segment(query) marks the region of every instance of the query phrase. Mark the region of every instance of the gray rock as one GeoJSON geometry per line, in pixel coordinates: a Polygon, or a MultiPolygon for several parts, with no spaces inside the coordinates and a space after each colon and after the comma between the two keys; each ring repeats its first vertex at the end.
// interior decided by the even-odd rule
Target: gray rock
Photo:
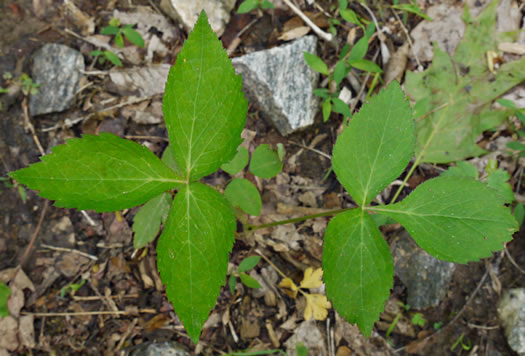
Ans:
{"type": "Polygon", "coordinates": [[[190,356],[190,354],[185,348],[178,344],[174,342],[166,341],[167,342],[153,343],[148,343],[139,345],[132,350],[129,354],[131,356],[190,356]]]}
{"type": "Polygon", "coordinates": [[[233,59],[233,64],[237,71],[243,75],[244,88],[251,101],[257,103],[261,110],[264,117],[272,123],[282,135],[287,135],[298,129],[306,127],[313,123],[318,107],[318,99],[312,92],[317,86],[319,74],[311,69],[304,60],[303,53],[308,52],[315,53],[317,40],[315,36],[306,36],[289,44],[249,54],[233,59]]]}
{"type": "Polygon", "coordinates": [[[437,259],[427,253],[417,245],[405,230],[391,245],[391,249],[394,259],[395,273],[407,287],[408,297],[407,303],[414,309],[422,309],[437,306],[446,294],[455,269],[455,264],[437,259]]]}
{"type": "Polygon", "coordinates": [[[83,71],[85,68],[83,56],[77,51],[66,46],[57,44],[46,44],[33,55],[32,76],[33,81],[41,85],[37,94],[31,96],[29,108],[32,116],[63,111],[71,107],[73,103],[75,93],[78,89],[78,85],[83,71]]]}
{"type": "Polygon", "coordinates": [[[498,306],[498,313],[500,321],[504,328],[506,338],[509,345],[512,349],[520,355],[525,355],[525,288],[508,289],[503,293],[498,306]]]}
{"type": "Polygon", "coordinates": [[[226,25],[230,19],[230,13],[234,7],[236,0],[195,0],[191,1],[185,0],[161,0],[161,8],[174,20],[182,23],[189,32],[193,27],[199,16],[201,11],[205,10],[208,17],[208,20],[212,28],[219,36],[224,32],[226,25]]]}
{"type": "Polygon", "coordinates": [[[289,356],[296,356],[296,345],[300,342],[306,346],[308,350],[308,355],[326,356],[328,355],[326,342],[315,320],[311,319],[300,324],[293,334],[285,343],[286,351],[289,356]]]}

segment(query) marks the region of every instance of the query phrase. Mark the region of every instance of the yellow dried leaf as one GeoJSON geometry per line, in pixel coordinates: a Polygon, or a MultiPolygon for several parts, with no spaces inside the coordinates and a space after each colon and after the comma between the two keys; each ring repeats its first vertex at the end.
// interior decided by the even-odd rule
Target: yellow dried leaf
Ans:
{"type": "Polygon", "coordinates": [[[295,299],[299,289],[293,281],[289,278],[285,278],[280,282],[279,287],[284,288],[286,288],[290,290],[290,293],[286,293],[291,297],[295,299]]]}
{"type": "Polygon", "coordinates": [[[327,316],[329,307],[330,309],[332,304],[328,301],[326,296],[319,294],[305,294],[306,300],[307,301],[306,306],[304,313],[304,319],[309,321],[312,317],[316,320],[325,320],[327,316]]]}
{"type": "Polygon", "coordinates": [[[300,285],[300,288],[317,288],[321,287],[323,283],[322,280],[323,272],[322,268],[319,268],[314,271],[312,267],[308,267],[304,273],[304,276],[302,281],[300,285]]]}

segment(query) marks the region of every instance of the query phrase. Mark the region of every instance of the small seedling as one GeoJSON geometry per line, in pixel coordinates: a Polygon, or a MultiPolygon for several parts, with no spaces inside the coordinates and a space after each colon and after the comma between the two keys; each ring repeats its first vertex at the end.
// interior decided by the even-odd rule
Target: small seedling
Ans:
{"type": "Polygon", "coordinates": [[[132,25],[128,24],[128,25],[121,26],[120,19],[112,18],[107,26],[102,29],[101,34],[104,35],[114,36],[114,42],[117,47],[122,48],[124,47],[124,37],[130,41],[130,42],[139,47],[142,48],[144,47],[144,41],[142,37],[138,32],[134,30],[132,25]]]}
{"type": "Polygon", "coordinates": [[[417,326],[424,327],[426,321],[421,313],[416,313],[412,316],[411,321],[412,323],[417,326]]]}
{"type": "Polygon", "coordinates": [[[237,13],[241,14],[250,12],[257,9],[264,10],[270,9],[274,8],[274,6],[270,1],[266,0],[244,0],[239,6],[237,13]]]}
{"type": "MultiPolygon", "coordinates": [[[[113,40],[116,46],[120,48],[124,48],[124,38],[128,39],[133,44],[141,48],[144,48],[144,41],[142,37],[138,32],[134,30],[132,25],[127,25],[121,26],[120,19],[112,18],[107,26],[102,29],[101,34],[104,35],[114,36],[113,40]]],[[[117,54],[109,50],[95,50],[90,53],[90,55],[95,57],[95,61],[98,58],[99,63],[103,64],[106,60],[117,66],[121,67],[122,63],[117,54]]]]}
{"type": "Polygon", "coordinates": [[[62,288],[61,289],[59,294],[61,298],[64,298],[66,294],[74,295],[86,282],[87,281],[83,279],[79,282],[81,283],[71,283],[62,288]]]}
{"type": "Polygon", "coordinates": [[[252,269],[257,265],[260,260],[260,256],[251,256],[244,259],[239,265],[236,272],[231,274],[228,282],[231,294],[234,295],[237,282],[237,277],[239,277],[242,283],[246,286],[250,288],[262,288],[258,281],[252,277],[247,274],[246,272],[252,269]]]}
{"type": "Polygon", "coordinates": [[[366,29],[362,38],[350,49],[350,45],[345,45],[340,53],[340,57],[333,70],[334,71],[330,71],[327,64],[319,57],[311,53],[305,52],[304,57],[307,64],[314,70],[328,77],[329,81],[328,87],[331,88],[331,81],[335,84],[335,91],[331,92],[328,88],[319,88],[314,91],[314,94],[322,98],[322,111],[324,122],[328,120],[332,111],[340,114],[349,119],[352,115],[348,106],[339,98],[340,92],[340,84],[353,67],[360,70],[370,72],[378,75],[382,72],[381,68],[371,61],[364,59],[368,49],[368,42],[375,30],[374,24],[370,23],[366,29]]]}
{"type": "Polygon", "coordinates": [[[450,351],[454,351],[460,344],[462,350],[469,351],[472,347],[470,340],[467,340],[467,342],[463,342],[464,336],[463,332],[458,339],[454,343],[450,348],[450,351]]]}
{"type": "MultiPolygon", "coordinates": [[[[199,181],[235,158],[249,107],[242,91],[242,78],[237,75],[222,45],[208,23],[206,14],[202,12],[170,71],[163,99],[163,110],[170,143],[169,154],[173,164],[160,159],[144,146],[108,133],[71,139],[31,166],[9,173],[10,177],[38,192],[40,196],[56,201],[54,206],[106,212],[127,209],[143,204],[163,194],[174,195],[157,246],[157,264],[168,297],[193,342],[198,343],[203,326],[226,280],[229,255],[234,243],[237,224],[234,207],[221,192],[199,181]]],[[[331,304],[324,295],[306,293],[303,289],[321,287],[323,272],[327,295],[338,313],[352,323],[356,323],[365,336],[369,337],[393,285],[394,267],[389,247],[371,216],[376,213],[392,218],[402,225],[421,247],[436,258],[458,263],[465,263],[489,257],[511,239],[518,226],[505,203],[505,198],[487,184],[474,178],[454,175],[429,179],[420,185],[400,202],[396,202],[404,185],[421,161],[424,153],[419,152],[389,204],[380,206],[373,199],[403,173],[413,156],[416,145],[415,125],[412,111],[399,84],[395,81],[362,106],[359,113],[354,115],[337,140],[332,153],[332,164],[338,180],[358,207],[339,210],[255,226],[244,224],[243,231],[247,232],[262,228],[333,215],[324,233],[323,270],[307,271],[299,287],[290,280],[288,289],[299,290],[306,298],[305,318],[325,319],[331,304]]],[[[274,176],[283,167],[278,153],[261,144],[254,153],[248,170],[263,177],[274,176]],[[267,164],[256,163],[260,159],[267,164]]]]}

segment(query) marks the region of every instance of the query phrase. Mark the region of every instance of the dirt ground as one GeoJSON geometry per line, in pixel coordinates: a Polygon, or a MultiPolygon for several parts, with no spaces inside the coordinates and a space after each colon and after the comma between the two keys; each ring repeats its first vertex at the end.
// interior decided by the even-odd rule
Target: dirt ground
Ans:
{"type": "MultiPolygon", "coordinates": [[[[30,281],[17,291],[18,317],[31,316],[19,330],[30,336],[15,336],[20,345],[10,351],[14,354],[65,354],[107,355],[128,353],[140,344],[170,340],[181,344],[192,354],[217,355],[238,350],[286,349],[286,342],[303,321],[304,301],[293,299],[278,287],[279,279],[270,289],[274,299],[253,295],[256,291],[240,286],[233,295],[224,287],[196,348],[187,335],[167,299],[157,271],[154,244],[138,251],[133,248],[131,226],[137,207],[115,214],[56,208],[27,189],[25,201],[18,187],[0,183],[0,273],[11,276],[20,265],[30,281]]],[[[407,322],[415,311],[405,311],[402,318],[410,331],[396,331],[385,337],[394,315],[384,312],[371,339],[351,338],[333,328],[342,323],[331,309],[327,320],[315,322],[330,355],[505,355],[516,355],[508,346],[497,315],[497,304],[503,290],[525,286],[525,277],[502,251],[480,262],[457,266],[450,288],[439,306],[420,311],[427,323],[421,327],[407,322]]],[[[314,126],[285,138],[261,118],[256,106],[250,105],[247,128],[252,135],[252,148],[261,143],[284,144],[287,153],[283,173],[271,180],[262,181],[248,173],[246,177],[262,189],[263,213],[287,218],[344,206],[348,199],[332,172],[325,178],[331,162],[317,151],[330,155],[341,124],[340,118],[333,118],[324,124],[320,113],[314,126]]],[[[61,43],[78,50],[84,55],[88,72],[111,70],[111,65],[94,63],[89,53],[94,47],[83,39],[81,25],[65,14],[61,0],[3,0],[0,4],[0,73],[30,73],[31,55],[45,43],[61,43]]],[[[77,95],[74,106],[66,112],[28,117],[44,150],[85,133],[112,132],[124,137],[137,137],[159,156],[165,148],[167,134],[164,123],[141,125],[127,119],[120,108],[106,112],[99,112],[107,99],[120,104],[123,97],[112,89],[107,75],[87,74],[86,79],[91,85],[77,95]],[[69,127],[63,125],[66,118],[85,117],[89,118],[69,127]]],[[[268,228],[250,234],[239,232],[230,260],[234,266],[257,249],[288,276],[300,280],[305,267],[321,267],[322,235],[328,217],[275,229],[268,228]],[[299,247],[294,249],[284,243],[280,236],[291,237],[299,247]]],[[[22,93],[3,96],[0,114],[0,178],[39,159],[40,153],[25,120],[24,105],[28,104],[22,93]]],[[[296,16],[289,10],[267,11],[244,33],[232,56],[279,45],[284,24],[296,16]]],[[[108,23],[114,9],[130,13],[138,6],[147,6],[157,13],[160,0],[72,1],[96,26],[95,34],[108,23]]],[[[234,12],[222,38],[225,47],[230,46],[239,32],[256,18],[257,14],[238,15],[234,12]]],[[[178,36],[169,43],[167,55],[154,57],[154,63],[173,63],[188,33],[170,19],[178,36]]],[[[525,266],[525,235],[522,229],[506,247],[518,266],[525,266]]],[[[403,195],[420,182],[439,173],[432,166],[426,166],[417,171],[403,195]]],[[[396,278],[390,301],[406,303],[406,287],[396,278]]],[[[317,2],[320,7],[308,6],[305,1],[296,1],[303,8],[320,15],[337,1],[317,2]]],[[[321,42],[319,48],[320,57],[335,64],[337,50],[321,42]]],[[[262,259],[253,274],[271,279],[276,272],[262,259]]],[[[226,173],[219,172],[206,179],[208,183],[221,186],[229,179],[226,173]]],[[[383,230],[388,240],[400,232],[400,225],[387,225],[383,230]]],[[[391,35],[392,44],[399,48],[405,41],[401,31],[391,35]]],[[[411,29],[422,19],[409,15],[406,28],[411,29]]],[[[345,28],[338,32],[338,42],[343,44],[349,31],[345,28]]],[[[378,45],[374,43],[368,53],[375,53],[378,45]]],[[[255,218],[253,223],[265,223],[264,218],[255,218]]],[[[372,9],[377,10],[381,4],[379,0],[372,9]]],[[[408,68],[417,66],[409,61],[408,68]]]]}

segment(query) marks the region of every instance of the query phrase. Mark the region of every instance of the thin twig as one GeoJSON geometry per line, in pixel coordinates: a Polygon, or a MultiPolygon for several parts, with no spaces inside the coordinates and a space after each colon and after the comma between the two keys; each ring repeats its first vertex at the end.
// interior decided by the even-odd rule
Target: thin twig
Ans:
{"type": "Polygon", "coordinates": [[[21,312],[21,314],[26,315],[31,315],[35,317],[43,317],[62,316],[66,317],[71,316],[78,316],[101,315],[134,315],[135,313],[154,314],[159,313],[154,309],[139,309],[135,311],[120,311],[122,310],[114,311],[102,311],[80,312],[57,312],[41,313],[21,312]]]}
{"type": "Polygon", "coordinates": [[[119,299],[123,299],[128,298],[135,299],[139,297],[139,295],[137,294],[130,294],[128,295],[122,295],[102,296],[73,296],[72,298],[77,301],[99,301],[106,298],[119,299]]]}
{"type": "Polygon", "coordinates": [[[25,265],[25,264],[38,235],[40,230],[48,207],[49,201],[45,200],[39,220],[28,245],[27,245],[23,255],[20,260],[20,262],[19,266],[21,267],[25,265]]]}
{"type": "Polygon", "coordinates": [[[407,38],[407,40],[409,44],[413,54],[418,66],[418,70],[419,68],[423,68],[421,63],[416,52],[415,53],[413,43],[410,36],[410,35],[407,30],[399,16],[395,10],[393,10],[393,12],[401,27],[407,38]]]}
{"type": "Polygon", "coordinates": [[[23,97],[25,98],[22,101],[22,107],[24,115],[24,120],[26,127],[31,133],[33,139],[38,149],[42,156],[44,156],[45,152],[36,134],[35,128],[34,127],[30,120],[29,115],[27,101],[27,97],[23,97]]]}
{"type": "Polygon", "coordinates": [[[165,137],[155,136],[150,136],[132,135],[125,135],[127,136],[123,136],[127,139],[147,140],[151,140],[164,141],[168,142],[169,140],[169,139],[165,137]]]}
{"type": "Polygon", "coordinates": [[[64,252],[68,252],[77,254],[95,261],[99,260],[98,259],[97,257],[81,251],[69,248],[58,247],[45,244],[41,243],[41,247],[56,251],[64,252]]]}
{"type": "Polygon", "coordinates": [[[292,141],[290,141],[290,143],[303,148],[309,150],[318,154],[328,159],[329,160],[331,160],[331,156],[321,151],[299,143],[292,141]]]}
{"type": "Polygon", "coordinates": [[[307,25],[311,27],[314,32],[320,37],[326,41],[328,42],[332,42],[334,38],[332,34],[327,33],[322,30],[316,25],[298,8],[289,0],[283,0],[287,6],[291,8],[291,10],[297,14],[307,25]]]}
{"type": "Polygon", "coordinates": [[[505,245],[504,250],[505,254],[508,258],[513,266],[517,268],[520,273],[525,274],[525,270],[524,270],[518,265],[509,252],[506,246],[505,245]]]}

